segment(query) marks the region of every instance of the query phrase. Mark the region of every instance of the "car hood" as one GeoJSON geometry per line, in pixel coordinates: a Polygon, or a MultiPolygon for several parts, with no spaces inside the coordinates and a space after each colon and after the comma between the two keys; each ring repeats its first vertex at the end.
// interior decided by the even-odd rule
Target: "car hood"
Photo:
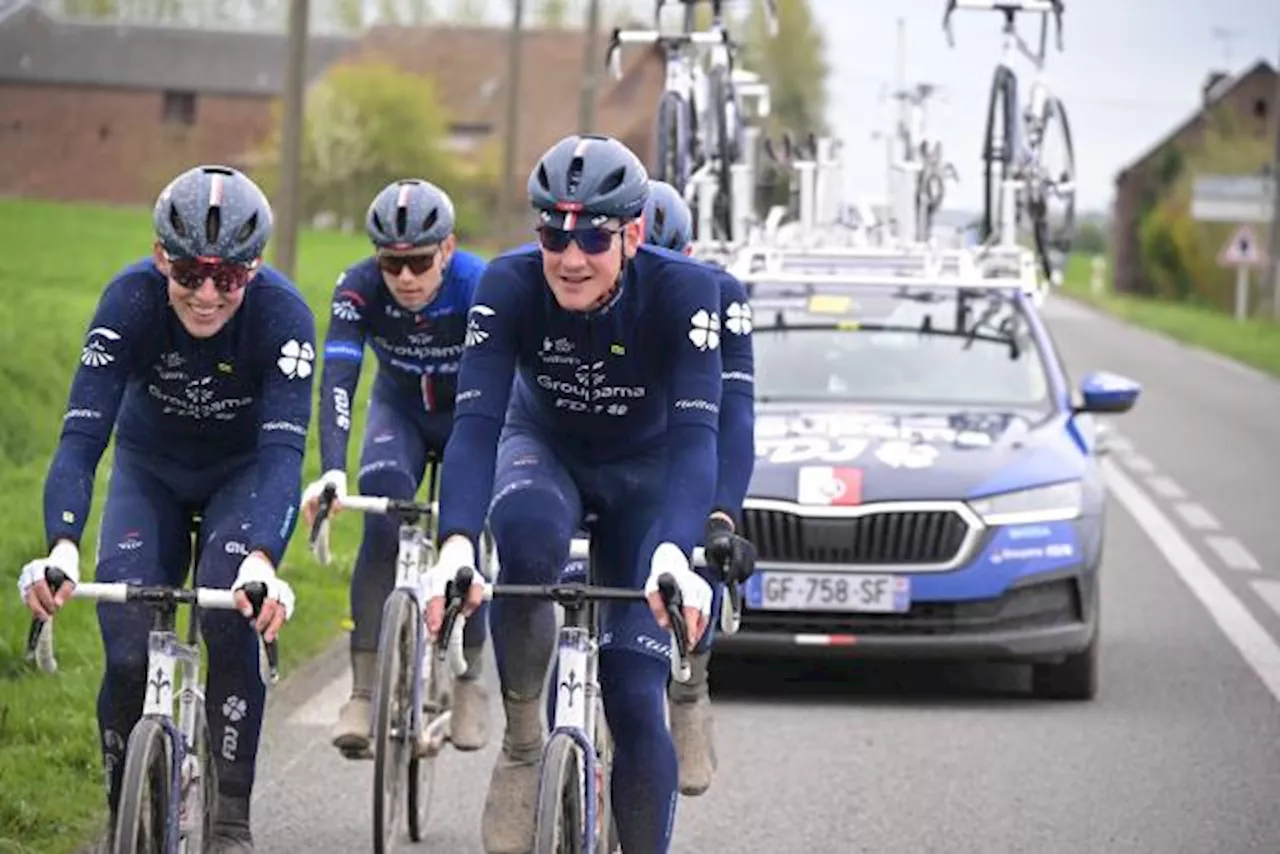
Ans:
{"type": "Polygon", "coordinates": [[[856,504],[883,501],[960,499],[1004,492],[1079,477],[1082,454],[1065,427],[1065,417],[1034,410],[960,409],[953,407],[887,407],[760,404],[755,410],[756,460],[748,496],[814,504],[856,504]]]}

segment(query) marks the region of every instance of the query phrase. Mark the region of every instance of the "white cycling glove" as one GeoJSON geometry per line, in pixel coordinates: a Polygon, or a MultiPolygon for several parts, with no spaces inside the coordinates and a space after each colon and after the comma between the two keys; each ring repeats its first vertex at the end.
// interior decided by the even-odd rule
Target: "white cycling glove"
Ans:
{"type": "Polygon", "coordinates": [[[331,470],[326,472],[318,479],[306,487],[302,495],[302,503],[306,504],[319,500],[326,486],[332,485],[339,500],[347,496],[347,479],[345,471],[339,470],[331,470]]]}
{"type": "Polygon", "coordinates": [[[45,577],[46,567],[54,567],[61,571],[73,586],[79,583],[79,556],[78,547],[69,540],[60,540],[53,547],[47,557],[33,560],[25,564],[19,575],[18,586],[21,598],[25,600],[32,587],[45,577]]]}
{"type": "Polygon", "coordinates": [[[270,562],[257,553],[251,553],[240,564],[236,578],[231,588],[233,593],[242,590],[246,585],[256,582],[262,583],[266,589],[266,598],[278,601],[284,609],[286,621],[291,618],[295,604],[295,596],[289,584],[278,577],[270,562]]]}
{"type": "Polygon", "coordinates": [[[469,567],[476,570],[478,576],[477,581],[484,580],[483,572],[478,569],[474,547],[468,538],[463,536],[450,536],[441,546],[436,562],[424,575],[422,581],[422,591],[425,601],[445,597],[447,585],[454,580],[459,569],[469,567]]]}
{"type": "Polygon", "coordinates": [[[644,588],[646,595],[658,592],[658,580],[664,574],[669,574],[674,578],[682,598],[682,606],[698,609],[703,616],[709,616],[712,602],[712,590],[708,583],[691,569],[689,562],[681,549],[673,543],[664,542],[657,547],[651,559],[651,569],[644,588]]]}

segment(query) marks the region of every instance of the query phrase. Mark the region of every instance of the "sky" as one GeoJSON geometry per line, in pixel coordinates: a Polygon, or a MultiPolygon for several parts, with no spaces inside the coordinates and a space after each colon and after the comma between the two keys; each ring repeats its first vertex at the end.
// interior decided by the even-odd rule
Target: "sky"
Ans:
{"type": "MultiPolygon", "coordinates": [[[[1051,43],[1044,78],[1066,105],[1075,145],[1079,211],[1109,211],[1116,173],[1142,155],[1196,110],[1203,81],[1211,69],[1241,73],[1259,59],[1280,64],[1280,0],[1065,0],[1063,53],[1051,43]],[[1214,36],[1215,29],[1228,34],[1226,40],[1214,36]]],[[[929,127],[960,174],[960,183],[948,186],[946,208],[981,210],[982,183],[980,154],[992,72],[999,55],[1001,16],[995,12],[960,10],[954,16],[955,47],[949,47],[941,23],[946,0],[808,0],[827,41],[829,122],[844,144],[847,193],[883,195],[886,184],[885,148],[871,136],[891,122],[893,105],[883,97],[896,84],[899,17],[905,24],[905,63],[908,83],[931,82],[942,87],[929,109],[929,127]]],[[[1026,15],[1018,27],[1028,40],[1038,39],[1039,16],[1026,15]]],[[[499,20],[509,16],[509,0],[488,0],[488,13],[499,20]]],[[[1031,64],[1019,55],[1013,63],[1024,88],[1030,81],[1031,64]]],[[[629,0],[629,6],[644,15],[653,10],[652,0],[629,0]]],[[[578,15],[586,0],[570,0],[571,15],[578,15]]]]}

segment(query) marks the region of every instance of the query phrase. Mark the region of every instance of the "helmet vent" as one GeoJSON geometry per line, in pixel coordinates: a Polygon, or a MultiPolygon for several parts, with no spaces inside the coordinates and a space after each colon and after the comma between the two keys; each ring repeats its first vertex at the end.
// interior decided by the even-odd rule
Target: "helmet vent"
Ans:
{"type": "Polygon", "coordinates": [[[408,209],[406,204],[402,204],[397,207],[396,216],[396,236],[404,236],[406,232],[408,209]]]}
{"type": "Polygon", "coordinates": [[[221,210],[220,206],[210,206],[207,213],[205,227],[207,239],[210,243],[218,243],[221,224],[221,210]]]}
{"type": "Polygon", "coordinates": [[[429,232],[435,225],[439,218],[438,208],[433,207],[425,218],[422,225],[422,232],[429,232]]]}
{"type": "Polygon", "coordinates": [[[584,168],[584,159],[580,156],[575,156],[571,161],[566,175],[567,193],[570,195],[575,195],[579,188],[584,168]]]}
{"type": "Polygon", "coordinates": [[[253,235],[257,229],[258,221],[258,213],[254,212],[242,226],[238,230],[235,237],[235,242],[238,244],[249,240],[253,235]]]}
{"type": "Polygon", "coordinates": [[[611,193],[619,188],[624,182],[626,175],[625,167],[619,167],[611,172],[601,181],[597,191],[602,194],[606,194],[611,193]]]}
{"type": "Polygon", "coordinates": [[[176,204],[170,203],[168,215],[169,221],[175,232],[180,237],[184,238],[188,237],[187,228],[178,211],[176,204]]]}

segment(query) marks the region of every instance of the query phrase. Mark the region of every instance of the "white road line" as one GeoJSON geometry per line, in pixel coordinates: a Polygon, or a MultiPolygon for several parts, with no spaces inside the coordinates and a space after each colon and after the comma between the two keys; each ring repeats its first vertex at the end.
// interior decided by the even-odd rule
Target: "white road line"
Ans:
{"type": "Polygon", "coordinates": [[[1152,490],[1163,498],[1175,500],[1186,498],[1186,493],[1178,483],[1168,476],[1157,475],[1148,478],[1148,485],[1152,490]]]}
{"type": "Polygon", "coordinates": [[[292,713],[287,720],[290,725],[315,725],[330,726],[336,721],[341,706],[349,697],[351,680],[350,674],[345,672],[317,691],[292,713]]]}
{"type": "Polygon", "coordinates": [[[1225,536],[1206,536],[1205,542],[1218,556],[1221,561],[1230,569],[1244,571],[1258,571],[1262,568],[1256,559],[1237,538],[1225,536]]]}
{"type": "Polygon", "coordinates": [[[1219,530],[1222,526],[1203,506],[1193,503],[1182,503],[1175,505],[1175,510],[1189,527],[1198,530],[1219,530]]]}
{"type": "Polygon", "coordinates": [[[1207,610],[1227,638],[1237,649],[1271,694],[1280,702],[1280,647],[1245,606],[1199,556],[1176,526],[1138,486],[1111,461],[1103,461],[1102,468],[1110,491],[1128,511],[1185,584],[1207,610]]]}
{"type": "Polygon", "coordinates": [[[1153,472],[1157,469],[1152,461],[1148,458],[1136,453],[1131,453],[1124,456],[1123,460],[1127,468],[1135,473],[1142,474],[1148,474],[1153,472]]]}
{"type": "Polygon", "coordinates": [[[1280,581],[1267,579],[1263,579],[1252,581],[1251,585],[1259,596],[1274,611],[1280,614],[1280,581]]]}

